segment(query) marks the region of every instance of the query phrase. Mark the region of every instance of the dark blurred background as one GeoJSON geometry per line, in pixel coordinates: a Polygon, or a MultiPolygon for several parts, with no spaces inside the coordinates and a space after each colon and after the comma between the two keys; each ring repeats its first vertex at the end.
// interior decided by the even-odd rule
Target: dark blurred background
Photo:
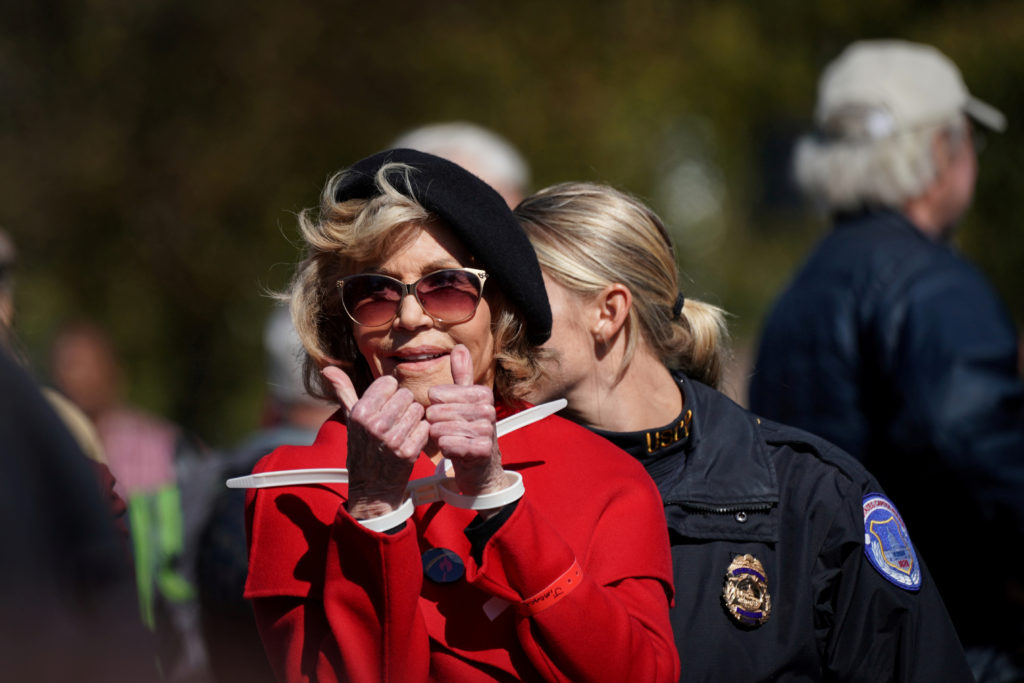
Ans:
{"type": "Polygon", "coordinates": [[[218,2],[214,0],[40,0],[0,5],[0,223],[19,245],[16,329],[37,373],[46,379],[48,346],[59,324],[85,316],[109,329],[123,358],[132,400],[173,419],[212,444],[229,444],[256,426],[264,393],[261,329],[271,303],[264,293],[284,286],[298,257],[294,213],[315,203],[329,174],[385,146],[403,130],[427,122],[464,119],[492,128],[517,145],[532,165],[534,189],[565,180],[599,180],[633,192],[650,202],[673,229],[691,295],[720,304],[732,313],[738,360],[729,393],[743,397],[746,354],[769,304],[825,224],[795,193],[789,179],[789,146],[810,124],[818,72],[848,41],[893,36],[935,44],[959,65],[972,92],[1006,112],[1008,133],[991,139],[983,155],[976,203],[961,232],[960,245],[995,283],[1019,325],[1024,319],[1024,246],[1017,217],[1024,208],[1024,87],[1024,2],[1005,0],[966,2],[875,0],[852,3],[785,0],[505,2],[218,2]]]}

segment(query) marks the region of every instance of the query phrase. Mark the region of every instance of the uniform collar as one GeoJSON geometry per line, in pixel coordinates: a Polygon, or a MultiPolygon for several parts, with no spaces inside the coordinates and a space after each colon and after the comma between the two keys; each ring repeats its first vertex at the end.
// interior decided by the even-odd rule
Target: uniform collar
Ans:
{"type": "Polygon", "coordinates": [[[746,542],[773,543],[778,540],[779,508],[779,489],[774,464],[755,417],[722,394],[681,374],[675,374],[684,392],[687,408],[692,411],[689,439],[683,455],[658,461],[648,470],[657,482],[665,505],[666,521],[671,533],[681,538],[746,542]]]}
{"type": "Polygon", "coordinates": [[[757,426],[757,418],[734,403],[724,395],[679,373],[673,373],[685,396],[685,407],[692,412],[690,435],[685,448],[686,457],[654,462],[649,471],[658,481],[665,504],[701,504],[721,507],[756,504],[778,504],[779,489],[774,466],[767,448],[757,426]]]}

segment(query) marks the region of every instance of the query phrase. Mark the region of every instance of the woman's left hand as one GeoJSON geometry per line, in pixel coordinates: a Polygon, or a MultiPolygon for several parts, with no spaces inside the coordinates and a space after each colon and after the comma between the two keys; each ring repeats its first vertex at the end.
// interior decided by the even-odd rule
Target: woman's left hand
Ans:
{"type": "Polygon", "coordinates": [[[450,353],[450,363],[454,384],[433,386],[428,394],[431,404],[426,410],[425,417],[430,426],[430,437],[439,447],[443,455],[452,462],[458,487],[464,495],[476,496],[498,491],[507,487],[500,451],[497,444],[493,390],[473,383],[473,366],[471,354],[464,345],[456,345],[450,353]]]}

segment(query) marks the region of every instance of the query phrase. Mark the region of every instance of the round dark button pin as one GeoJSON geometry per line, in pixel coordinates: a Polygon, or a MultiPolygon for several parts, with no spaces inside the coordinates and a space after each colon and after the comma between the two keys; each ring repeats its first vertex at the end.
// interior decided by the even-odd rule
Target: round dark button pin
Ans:
{"type": "Polygon", "coordinates": [[[422,560],[426,577],[437,583],[452,583],[462,578],[465,572],[465,567],[461,558],[452,550],[445,548],[431,548],[423,553],[422,560]]]}

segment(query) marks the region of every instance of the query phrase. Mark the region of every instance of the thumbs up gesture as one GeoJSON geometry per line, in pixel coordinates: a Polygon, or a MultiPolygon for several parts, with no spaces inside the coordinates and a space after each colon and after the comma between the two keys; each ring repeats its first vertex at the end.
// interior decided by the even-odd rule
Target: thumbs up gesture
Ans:
{"type": "Polygon", "coordinates": [[[453,383],[433,386],[427,391],[430,404],[425,410],[408,389],[400,386],[394,377],[387,375],[376,378],[360,398],[347,374],[338,367],[327,367],[321,372],[332,384],[347,417],[349,489],[348,511],[356,519],[376,517],[397,509],[402,502],[411,473],[421,451],[432,442],[453,464],[457,486],[464,495],[475,496],[502,490],[507,486],[496,435],[496,415],[491,388],[475,384],[472,357],[466,346],[456,345],[449,356],[453,383]]]}
{"type": "Polygon", "coordinates": [[[376,379],[360,398],[347,374],[339,368],[331,366],[321,372],[332,384],[347,417],[348,433],[347,467],[349,471],[349,490],[348,511],[356,520],[376,517],[398,508],[402,502],[413,467],[428,440],[429,424],[423,420],[424,410],[408,389],[399,387],[396,378],[384,375],[376,379]]]}
{"type": "Polygon", "coordinates": [[[490,493],[503,489],[507,486],[497,442],[495,423],[496,415],[493,400],[493,392],[489,387],[473,384],[474,374],[471,354],[465,346],[459,344],[449,353],[453,384],[433,386],[428,393],[430,403],[425,412],[430,438],[453,464],[456,482],[462,494],[474,496],[490,493]]]}

